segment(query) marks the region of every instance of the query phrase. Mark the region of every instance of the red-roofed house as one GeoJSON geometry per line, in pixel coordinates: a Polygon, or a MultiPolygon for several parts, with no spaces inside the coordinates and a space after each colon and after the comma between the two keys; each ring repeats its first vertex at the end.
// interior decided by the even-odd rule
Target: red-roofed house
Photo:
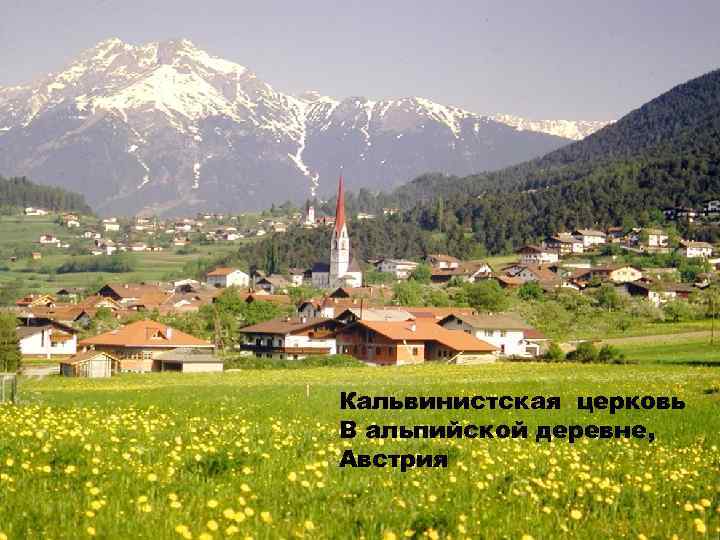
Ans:
{"type": "Polygon", "coordinates": [[[250,279],[249,275],[238,269],[221,267],[223,268],[216,268],[207,274],[207,284],[214,287],[222,287],[222,288],[234,286],[241,287],[248,287],[250,279]]]}

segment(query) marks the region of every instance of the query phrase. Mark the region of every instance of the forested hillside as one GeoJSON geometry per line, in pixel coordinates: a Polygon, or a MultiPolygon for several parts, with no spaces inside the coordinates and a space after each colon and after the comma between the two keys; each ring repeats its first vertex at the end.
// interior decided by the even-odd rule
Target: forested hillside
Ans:
{"type": "Polygon", "coordinates": [[[531,161],[496,172],[459,178],[427,173],[390,195],[380,194],[374,198],[367,193],[352,200],[357,209],[376,212],[383,206],[398,206],[404,210],[403,221],[429,231],[442,231],[456,224],[472,228],[476,240],[491,253],[505,252],[559,230],[581,227],[600,227],[658,222],[661,208],[672,206],[699,206],[706,200],[720,197],[720,71],[714,71],[676,87],[587,138],[531,161]]]}
{"type": "Polygon", "coordinates": [[[23,177],[6,178],[0,177],[0,209],[6,213],[29,207],[35,207],[55,211],[72,211],[91,215],[92,211],[82,195],[56,187],[45,186],[36,184],[23,177]]]}

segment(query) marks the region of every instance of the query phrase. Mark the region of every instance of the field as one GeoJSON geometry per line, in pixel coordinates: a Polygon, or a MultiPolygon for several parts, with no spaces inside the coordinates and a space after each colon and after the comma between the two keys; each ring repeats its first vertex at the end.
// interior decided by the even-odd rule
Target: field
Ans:
{"type": "MultiPolygon", "coordinates": [[[[67,250],[53,247],[41,247],[38,241],[40,235],[47,233],[54,235],[64,242],[78,242],[77,236],[88,228],[99,228],[85,226],[87,218],[82,217],[84,225],[77,229],[68,229],[58,224],[55,216],[17,217],[1,216],[0,221],[0,254],[5,254],[5,259],[0,262],[3,269],[0,273],[0,285],[19,278],[23,280],[26,287],[33,292],[53,292],[64,287],[83,287],[100,279],[109,282],[134,282],[163,280],[170,275],[177,275],[187,263],[204,257],[213,258],[226,253],[237,250],[237,246],[230,243],[194,246],[197,252],[182,254],[178,254],[176,248],[169,248],[162,252],[131,254],[137,262],[136,270],[126,273],[89,272],[58,274],[46,271],[71,259],[67,250]],[[9,262],[9,254],[15,246],[22,246],[26,252],[30,245],[32,251],[42,252],[42,259],[34,262],[28,257],[21,257],[15,262],[9,262]]],[[[83,239],[83,245],[90,246],[91,241],[83,239]]]]}
{"type": "Polygon", "coordinates": [[[123,375],[107,380],[42,379],[21,381],[21,407],[0,406],[0,532],[9,538],[221,538],[225,537],[278,538],[559,538],[717,538],[720,527],[720,373],[715,367],[667,365],[500,364],[487,366],[428,365],[409,368],[332,368],[285,370],[246,370],[218,375],[123,375]],[[342,390],[371,395],[559,395],[563,408],[552,411],[477,410],[473,411],[339,410],[339,394],[342,390]],[[339,420],[356,420],[360,429],[373,422],[406,425],[448,424],[453,421],[500,425],[522,420],[530,427],[530,439],[472,439],[368,440],[361,430],[357,440],[339,439],[339,420]],[[643,424],[656,433],[657,440],[582,440],[571,445],[565,440],[536,443],[532,433],[539,424],[643,424]],[[443,453],[449,456],[449,468],[416,468],[404,473],[392,468],[338,468],[339,458],[347,447],[363,453],[443,453]],[[578,411],[575,396],[602,395],[675,395],[687,403],[684,410],[635,410],[616,413],[578,411]]]}

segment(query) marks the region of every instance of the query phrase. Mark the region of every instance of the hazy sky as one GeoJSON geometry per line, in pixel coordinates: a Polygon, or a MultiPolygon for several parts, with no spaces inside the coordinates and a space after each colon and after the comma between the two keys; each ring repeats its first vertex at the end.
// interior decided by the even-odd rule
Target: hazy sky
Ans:
{"type": "Polygon", "coordinates": [[[0,0],[0,86],[25,83],[49,71],[57,71],[84,49],[112,36],[134,44],[181,37],[188,38],[209,52],[247,66],[278,90],[295,93],[311,89],[339,98],[356,95],[382,99],[415,95],[482,113],[503,112],[535,118],[614,119],[679,83],[720,66],[720,1],[632,0],[613,1],[555,0],[515,2],[396,0],[375,1],[299,0],[273,1],[213,0],[0,0]]]}

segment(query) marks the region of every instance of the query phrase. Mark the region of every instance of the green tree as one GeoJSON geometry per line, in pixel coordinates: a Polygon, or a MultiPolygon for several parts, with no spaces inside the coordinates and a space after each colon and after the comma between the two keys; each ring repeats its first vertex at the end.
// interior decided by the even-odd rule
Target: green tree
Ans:
{"type": "Polygon", "coordinates": [[[17,372],[20,368],[22,357],[20,349],[18,336],[16,331],[17,321],[15,316],[9,313],[2,313],[0,316],[0,372],[17,372]]]}
{"type": "Polygon", "coordinates": [[[509,300],[505,292],[495,280],[485,280],[475,283],[466,285],[467,293],[467,300],[470,306],[479,311],[488,312],[497,312],[502,311],[508,307],[509,300]]]}
{"type": "Polygon", "coordinates": [[[413,270],[409,277],[410,279],[422,284],[430,284],[432,272],[428,264],[421,263],[413,270]]]}
{"type": "Polygon", "coordinates": [[[397,304],[404,306],[419,306],[423,305],[423,287],[416,281],[397,282],[393,289],[394,293],[394,299],[397,304]]]}
{"type": "Polygon", "coordinates": [[[521,299],[526,300],[538,300],[543,297],[544,292],[542,288],[537,281],[530,281],[525,283],[520,287],[518,291],[518,295],[521,299]]]}
{"type": "Polygon", "coordinates": [[[567,360],[583,363],[589,363],[597,361],[598,356],[598,352],[595,346],[590,342],[583,342],[578,345],[576,349],[566,355],[567,360]]]}

